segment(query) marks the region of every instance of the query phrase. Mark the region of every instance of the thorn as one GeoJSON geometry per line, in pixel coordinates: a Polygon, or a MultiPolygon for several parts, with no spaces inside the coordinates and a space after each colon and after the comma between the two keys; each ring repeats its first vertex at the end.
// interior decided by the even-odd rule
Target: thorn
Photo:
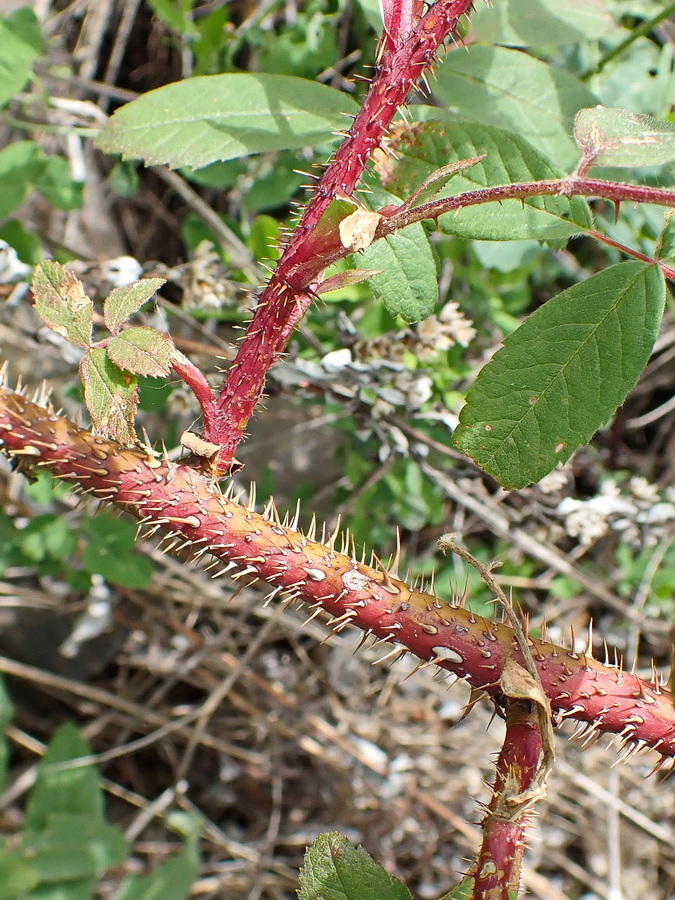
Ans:
{"type": "Polygon", "coordinates": [[[391,576],[400,580],[398,569],[399,569],[401,552],[401,545],[400,530],[397,526],[396,533],[396,548],[394,557],[390,561],[388,567],[388,571],[391,576]]]}

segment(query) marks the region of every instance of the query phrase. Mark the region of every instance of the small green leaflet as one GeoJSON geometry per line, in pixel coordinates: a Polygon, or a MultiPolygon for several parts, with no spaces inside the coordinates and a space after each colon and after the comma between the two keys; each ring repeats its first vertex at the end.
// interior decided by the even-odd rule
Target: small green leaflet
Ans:
{"type": "MultiPolygon", "coordinates": [[[[439,197],[449,197],[482,188],[508,184],[561,178],[564,173],[520,136],[491,126],[474,123],[450,123],[446,121],[428,121],[400,133],[393,146],[398,158],[395,162],[388,161],[382,175],[383,187],[400,198],[411,197],[423,180],[450,163],[485,155],[482,159],[459,171],[438,192],[439,197]]],[[[439,226],[443,232],[478,240],[505,240],[530,239],[556,241],[563,240],[592,228],[592,218],[588,205],[582,198],[546,197],[532,197],[523,202],[517,199],[469,207],[439,217],[439,226]]]]}
{"type": "Polygon", "coordinates": [[[298,893],[299,900],[412,900],[409,891],[401,881],[390,875],[361,848],[357,848],[344,837],[334,831],[318,836],[306,853],[303,867],[300,872],[300,889],[298,893]]]}
{"type": "Polygon", "coordinates": [[[665,303],[665,281],[657,265],[628,261],[609,268],[551,299],[505,340],[503,347],[486,366],[468,393],[453,442],[506,488],[515,489],[539,480],[560,462],[566,462],[578,446],[587,442],[610,417],[632,389],[647,362],[658,332],[665,303]]]}
{"type": "Polygon", "coordinates": [[[36,310],[47,326],[75,345],[85,348],[90,346],[93,317],[93,303],[86,295],[80,281],[69,271],[57,263],[46,259],[36,267],[32,282],[36,310]]]}
{"type": "Polygon", "coordinates": [[[30,77],[32,64],[42,51],[43,41],[39,20],[31,8],[24,7],[16,10],[5,18],[0,19],[0,106],[6,105],[24,86],[30,77]]]}
{"type": "Polygon", "coordinates": [[[48,157],[42,149],[33,141],[18,141],[0,149],[0,219],[4,219],[20,206],[32,190],[38,191],[53,205],[61,209],[70,210],[82,204],[82,184],[71,179],[68,162],[62,157],[48,157]]]}
{"type": "Polygon", "coordinates": [[[87,573],[101,575],[107,582],[135,589],[144,589],[149,583],[153,573],[152,563],[136,549],[136,529],[129,521],[104,513],[100,513],[89,521],[86,531],[86,544],[82,553],[82,565],[87,573]],[[124,565],[120,565],[120,560],[124,560],[124,565]]]}
{"type": "Polygon", "coordinates": [[[128,854],[127,842],[120,831],[104,820],[103,795],[96,767],[91,764],[60,768],[59,763],[66,763],[91,755],[91,749],[72,723],[65,723],[54,734],[45,755],[38,765],[37,779],[27,804],[23,839],[10,865],[10,881],[31,880],[40,886],[31,896],[82,898],[90,898],[97,879],[109,868],[122,862],[128,854]]]}
{"type": "Polygon", "coordinates": [[[176,823],[179,816],[184,820],[191,819],[186,824],[190,827],[180,827],[186,838],[184,846],[179,851],[162,862],[150,876],[129,876],[122,884],[115,896],[114,900],[185,900],[190,896],[192,887],[198,875],[200,863],[199,844],[200,821],[183,813],[176,812],[169,815],[169,824],[176,823]]]}
{"type": "Polygon", "coordinates": [[[460,883],[459,883],[447,893],[442,896],[439,900],[472,900],[473,896],[474,879],[470,876],[465,876],[460,883]]]}
{"type": "Polygon", "coordinates": [[[266,74],[222,74],[190,78],[147,93],[118,110],[103,128],[96,142],[98,148],[107,152],[122,154],[124,159],[142,159],[148,164],[165,164],[174,168],[185,166],[200,168],[211,163],[258,153],[311,146],[331,140],[334,132],[344,126],[344,113],[354,114],[358,108],[354,100],[343,93],[324,85],[297,77],[266,74]]]}
{"type": "Polygon", "coordinates": [[[165,279],[159,278],[147,278],[134,283],[113,289],[104,302],[104,317],[106,325],[112,335],[118,334],[121,324],[140,309],[165,283],[165,279]]]}
{"type": "Polygon", "coordinates": [[[475,45],[469,53],[449,52],[437,67],[434,94],[456,118],[479,122],[511,130],[525,138],[563,169],[568,170],[577,162],[578,151],[571,136],[574,115],[582,108],[594,105],[598,101],[586,86],[567,72],[553,67],[527,54],[511,48],[475,45]]]}
{"type": "Polygon", "coordinates": [[[57,764],[91,755],[91,747],[82,737],[74,724],[66,722],[52,736],[47,751],[38,764],[37,778],[27,805],[24,826],[29,831],[40,831],[48,825],[50,817],[56,814],[75,814],[91,818],[93,821],[102,822],[104,818],[103,796],[96,767],[92,764],[62,769],[56,768],[57,764]]]}
{"type": "Polygon", "coordinates": [[[501,0],[493,6],[479,5],[471,16],[470,25],[470,35],[479,41],[516,47],[567,44],[596,40],[618,30],[609,12],[605,0],[565,0],[565,4],[557,0],[501,0]]]}
{"type": "Polygon", "coordinates": [[[173,343],[170,337],[145,326],[136,326],[125,330],[111,339],[107,346],[108,355],[115,365],[135,375],[158,377],[167,376],[170,372],[173,343]]]}
{"type": "Polygon", "coordinates": [[[372,244],[363,250],[359,261],[368,268],[381,271],[367,280],[376,297],[380,298],[391,315],[400,315],[408,322],[416,322],[426,318],[432,314],[438,302],[437,266],[431,245],[422,225],[417,223],[372,244]]]}
{"type": "Polygon", "coordinates": [[[84,399],[95,430],[128,446],[135,444],[136,437],[133,425],[138,399],[137,378],[124,373],[111,361],[105,349],[101,348],[92,348],[84,356],[80,364],[80,375],[84,388],[84,399]]]}
{"type": "Polygon", "coordinates": [[[675,160],[675,123],[663,121],[621,109],[598,106],[580,110],[575,119],[574,136],[585,160],[592,160],[595,166],[635,167],[665,164],[675,160]]]}
{"type": "Polygon", "coordinates": [[[675,259],[675,210],[670,210],[666,213],[664,227],[657,245],[657,258],[675,259]]]}

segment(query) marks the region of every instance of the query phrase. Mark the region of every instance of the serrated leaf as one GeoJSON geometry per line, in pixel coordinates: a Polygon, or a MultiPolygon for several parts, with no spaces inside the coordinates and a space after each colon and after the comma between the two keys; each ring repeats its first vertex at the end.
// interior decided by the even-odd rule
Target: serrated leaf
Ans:
{"type": "Polygon", "coordinates": [[[300,889],[298,893],[299,900],[411,900],[410,892],[401,881],[387,873],[382,866],[375,862],[363,848],[357,848],[346,838],[334,832],[318,836],[305,855],[304,864],[300,872],[300,889]]]}
{"type": "Polygon", "coordinates": [[[26,807],[25,830],[32,832],[40,831],[47,827],[50,817],[59,814],[82,815],[92,820],[103,821],[103,799],[96,768],[91,764],[68,768],[58,768],[58,764],[90,755],[91,747],[81,736],[74,724],[66,722],[54,733],[44,756],[38,764],[37,778],[26,807]]]}
{"type": "Polygon", "coordinates": [[[170,371],[170,361],[173,343],[169,337],[145,326],[137,326],[127,329],[110,340],[107,345],[108,355],[113,362],[122,369],[137,375],[156,377],[160,377],[168,375],[170,371]]]}
{"type": "Polygon", "coordinates": [[[558,69],[522,52],[510,48],[474,45],[468,53],[449,52],[437,68],[434,95],[458,118],[482,123],[514,131],[530,142],[556,164],[566,170],[574,165],[578,157],[578,151],[571,136],[574,115],[581,109],[595,104],[598,100],[580,81],[562,69],[558,69]]]}
{"type": "Polygon", "coordinates": [[[100,150],[122,154],[124,159],[142,158],[148,164],[163,163],[172,167],[189,166],[197,169],[211,163],[274,150],[299,149],[329,140],[335,130],[344,127],[344,114],[358,111],[355,102],[345,94],[321,84],[290,76],[262,74],[225,74],[190,78],[147,93],[118,110],[103,128],[96,142],[100,150]]]}
{"type": "MultiPolygon", "coordinates": [[[[484,155],[483,159],[456,174],[438,193],[438,197],[448,197],[482,188],[514,183],[560,178],[564,174],[525,140],[516,134],[482,124],[430,121],[399,132],[392,145],[399,159],[387,162],[380,170],[383,186],[401,199],[410,196],[421,182],[441,167],[451,162],[484,155]]],[[[439,227],[443,232],[478,240],[507,240],[530,239],[557,241],[584,232],[592,227],[592,217],[588,205],[582,198],[546,197],[532,197],[523,202],[517,199],[465,208],[439,217],[439,227]]]]}
{"type": "Polygon", "coordinates": [[[409,322],[420,321],[432,314],[438,302],[438,286],[435,258],[427,235],[422,225],[418,223],[374,243],[364,249],[359,260],[370,269],[379,270],[377,274],[367,280],[375,296],[382,300],[390,315],[399,315],[409,322]]]}
{"type": "Polygon", "coordinates": [[[6,105],[24,86],[30,77],[32,64],[42,50],[43,41],[39,20],[32,9],[25,7],[19,9],[0,21],[0,106],[6,105]]]}
{"type": "Polygon", "coordinates": [[[492,7],[481,5],[477,7],[470,20],[470,34],[477,40],[489,43],[520,47],[525,46],[558,45],[596,40],[617,30],[604,0],[568,0],[563,4],[558,0],[501,0],[492,7]]]}
{"type": "Polygon", "coordinates": [[[578,446],[587,442],[623,401],[646,364],[658,332],[665,301],[665,283],[659,267],[630,260],[614,266],[561,293],[531,315],[505,342],[503,348],[488,362],[467,395],[454,440],[456,445],[508,488],[520,488],[543,477],[560,462],[566,462],[578,446]]]}
{"type": "Polygon", "coordinates": [[[80,375],[84,388],[84,399],[95,430],[126,445],[132,445],[137,441],[133,425],[138,399],[137,381],[136,377],[123,373],[110,359],[103,348],[94,348],[85,354],[80,364],[80,375]]]}
{"type": "Polygon", "coordinates": [[[86,296],[82,284],[72,273],[56,262],[46,259],[36,267],[31,285],[35,299],[35,309],[47,326],[75,345],[85,348],[90,346],[93,317],[93,302],[86,296]]]}
{"type": "Polygon", "coordinates": [[[596,106],[589,109],[581,109],[575,118],[574,135],[585,159],[590,160],[597,166],[634,167],[666,164],[675,159],[675,123],[663,121],[621,109],[596,106]]]}
{"type": "Polygon", "coordinates": [[[121,324],[134,314],[167,282],[163,278],[146,278],[134,283],[113,289],[104,302],[104,317],[107,328],[114,335],[118,334],[121,324]]]}

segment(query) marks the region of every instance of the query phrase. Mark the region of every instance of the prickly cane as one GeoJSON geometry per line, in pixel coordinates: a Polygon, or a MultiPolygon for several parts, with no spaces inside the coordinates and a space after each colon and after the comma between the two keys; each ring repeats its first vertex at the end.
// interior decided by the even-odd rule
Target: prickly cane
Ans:
{"type": "Polygon", "coordinates": [[[473,0],[436,0],[422,16],[423,3],[387,4],[385,8],[385,34],[377,70],[363,104],[332,161],[323,174],[261,297],[217,401],[217,416],[209,401],[204,409],[204,439],[222,446],[214,467],[223,473],[229,470],[235,451],[262,392],[266,375],[282,353],[291,334],[315,296],[312,290],[320,274],[329,264],[325,251],[333,246],[336,233],[335,223],[324,224],[321,219],[333,201],[351,196],[373,151],[378,148],[395,114],[404,103],[410,90],[429,68],[446,39],[456,28],[460,18],[472,8],[473,0]]]}
{"type": "MultiPolygon", "coordinates": [[[[273,587],[272,594],[302,600],[313,609],[330,613],[333,630],[339,630],[351,623],[391,646],[392,652],[411,651],[423,664],[428,662],[466,679],[473,687],[482,689],[495,699],[500,699],[503,666],[509,659],[523,663],[512,630],[505,625],[493,623],[457,605],[451,605],[431,593],[409,587],[394,574],[347,556],[349,542],[336,551],[336,533],[317,541],[313,530],[303,535],[294,523],[280,523],[273,509],[259,515],[251,504],[241,505],[198,468],[161,459],[142,449],[126,449],[114,442],[85,431],[38,402],[0,386],[0,441],[10,457],[44,468],[98,498],[111,501],[136,516],[150,528],[164,529],[200,557],[209,554],[225,563],[219,574],[233,571],[235,578],[261,578],[273,587]]],[[[675,711],[670,693],[657,680],[649,681],[545,641],[531,639],[531,652],[554,715],[578,719],[583,733],[594,731],[614,733],[626,746],[626,753],[650,746],[665,757],[675,757],[675,711]]]]}

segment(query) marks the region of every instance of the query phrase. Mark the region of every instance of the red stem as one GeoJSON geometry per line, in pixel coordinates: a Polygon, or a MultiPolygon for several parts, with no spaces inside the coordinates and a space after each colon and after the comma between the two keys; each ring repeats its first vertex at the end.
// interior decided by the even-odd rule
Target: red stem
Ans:
{"type": "Polygon", "coordinates": [[[535,703],[529,701],[508,700],[506,707],[506,731],[498,761],[493,795],[483,822],[483,841],[474,870],[473,900],[505,900],[519,895],[522,863],[525,846],[525,831],[530,803],[518,797],[531,789],[541,769],[543,749],[535,703]]]}
{"type": "Polygon", "coordinates": [[[472,6],[471,0],[436,0],[397,49],[389,48],[383,56],[364,103],[333,160],[324,173],[269,282],[262,295],[218,399],[220,422],[212,439],[222,447],[216,466],[222,471],[227,471],[248,421],[263,390],[266,375],[284,349],[291,333],[313,299],[311,288],[325,267],[326,240],[331,245],[333,235],[318,226],[322,217],[332,200],[351,196],[373,150],[379,146],[395,113],[404,104],[409,91],[431,63],[439,48],[456,27],[458,21],[472,6]]]}
{"type": "MultiPolygon", "coordinates": [[[[43,467],[100,499],[112,501],[152,526],[163,527],[199,556],[206,552],[227,563],[222,572],[232,569],[272,584],[274,595],[282,592],[330,613],[336,631],[351,623],[400,650],[409,650],[415,655],[461,677],[499,700],[503,664],[509,658],[524,665],[514,632],[505,625],[492,623],[461,607],[444,603],[432,594],[409,587],[398,578],[334,551],[335,536],[321,542],[222,496],[212,478],[191,466],[163,461],[92,434],[18,394],[0,386],[0,443],[12,457],[43,467]]],[[[531,651],[543,689],[555,714],[579,719],[588,731],[611,732],[638,748],[650,746],[666,757],[675,757],[675,710],[671,694],[656,681],[650,682],[542,640],[531,640],[531,651]]]]}

